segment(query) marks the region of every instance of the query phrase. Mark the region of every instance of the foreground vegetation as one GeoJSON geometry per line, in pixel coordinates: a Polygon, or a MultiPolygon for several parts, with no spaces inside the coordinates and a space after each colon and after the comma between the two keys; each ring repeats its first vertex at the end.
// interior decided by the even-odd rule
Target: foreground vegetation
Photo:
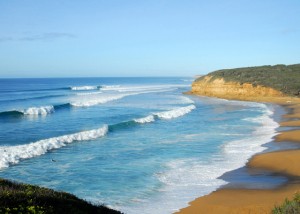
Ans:
{"type": "MultiPolygon", "coordinates": [[[[241,84],[246,83],[250,83],[255,86],[260,85],[273,88],[282,92],[285,94],[292,96],[300,96],[300,64],[293,65],[287,65],[289,66],[283,65],[268,66],[248,67],[244,68],[228,69],[220,70],[209,73],[208,75],[213,77],[210,81],[219,78],[223,78],[225,81],[230,82],[228,81],[238,82],[241,84]]],[[[199,81],[205,78],[205,76],[202,76],[195,80],[199,81]]]]}
{"type": "Polygon", "coordinates": [[[74,214],[99,213],[106,213],[110,214],[121,213],[110,209],[104,206],[99,206],[93,205],[71,194],[63,192],[58,192],[53,190],[32,185],[25,184],[21,184],[2,179],[0,179],[0,213],[4,213],[11,214],[9,213],[42,214],[51,214],[70,213],[74,214]]]}
{"type": "Polygon", "coordinates": [[[286,199],[282,205],[275,207],[272,211],[273,214],[299,214],[300,212],[300,195],[298,192],[291,201],[286,199]]]}

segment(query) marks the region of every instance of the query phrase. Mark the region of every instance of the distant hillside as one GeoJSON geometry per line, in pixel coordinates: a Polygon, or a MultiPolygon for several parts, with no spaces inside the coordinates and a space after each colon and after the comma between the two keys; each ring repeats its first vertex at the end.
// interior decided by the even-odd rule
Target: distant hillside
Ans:
{"type": "Polygon", "coordinates": [[[25,184],[21,184],[2,179],[0,179],[0,213],[14,214],[15,213],[38,214],[66,214],[70,213],[75,214],[95,214],[99,213],[106,214],[117,214],[121,212],[112,210],[104,206],[98,205],[100,206],[93,205],[71,194],[63,192],[58,192],[53,190],[32,185],[25,184]]]}
{"type": "Polygon", "coordinates": [[[255,87],[258,85],[267,87],[272,88],[285,94],[291,96],[296,96],[300,97],[300,64],[293,65],[282,65],[268,66],[248,67],[244,68],[228,69],[220,70],[212,72],[207,75],[199,77],[195,81],[195,83],[203,81],[208,76],[210,76],[209,82],[212,82],[217,79],[222,79],[226,82],[236,82],[241,84],[248,83],[255,87]]]}

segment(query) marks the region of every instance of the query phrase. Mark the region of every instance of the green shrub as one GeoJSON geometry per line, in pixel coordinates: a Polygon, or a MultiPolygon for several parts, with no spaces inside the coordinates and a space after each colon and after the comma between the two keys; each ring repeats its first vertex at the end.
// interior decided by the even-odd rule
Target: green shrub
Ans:
{"type": "Polygon", "coordinates": [[[94,205],[81,199],[80,199],[73,195],[68,193],[55,191],[50,189],[27,184],[21,184],[9,181],[4,179],[0,179],[0,213],[11,214],[17,214],[21,213],[30,214],[51,214],[70,213],[75,214],[98,213],[110,213],[114,214],[120,212],[113,210],[101,205],[94,205]]]}
{"type": "Polygon", "coordinates": [[[300,212],[300,194],[298,193],[297,192],[292,200],[285,199],[285,200],[282,205],[278,206],[277,206],[272,210],[272,214],[299,214],[300,212]]]}
{"type": "MultiPolygon", "coordinates": [[[[220,70],[209,73],[208,75],[213,77],[210,81],[218,78],[222,78],[228,82],[230,81],[242,83],[250,83],[255,86],[260,85],[273,88],[280,91],[285,94],[292,96],[300,96],[300,64],[296,64],[294,65],[287,65],[289,66],[283,65],[268,66],[248,67],[244,68],[228,69],[220,70]]],[[[205,78],[205,76],[202,76],[194,81],[199,81],[205,78]]]]}

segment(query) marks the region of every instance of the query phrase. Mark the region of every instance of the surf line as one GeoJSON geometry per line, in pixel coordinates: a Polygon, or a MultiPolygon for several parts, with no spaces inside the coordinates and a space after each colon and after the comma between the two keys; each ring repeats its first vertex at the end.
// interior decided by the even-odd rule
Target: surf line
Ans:
{"type": "Polygon", "coordinates": [[[41,140],[27,144],[14,146],[4,146],[0,147],[0,168],[7,168],[11,165],[18,164],[21,160],[28,159],[43,155],[52,150],[67,146],[67,144],[70,144],[74,142],[95,140],[102,137],[106,136],[109,132],[113,132],[122,129],[136,126],[140,124],[150,123],[156,121],[156,119],[160,119],[167,120],[176,118],[185,115],[197,107],[194,105],[190,105],[188,106],[176,108],[168,111],[154,113],[145,117],[119,123],[111,125],[105,125],[101,128],[85,131],[75,133],[41,140]]]}

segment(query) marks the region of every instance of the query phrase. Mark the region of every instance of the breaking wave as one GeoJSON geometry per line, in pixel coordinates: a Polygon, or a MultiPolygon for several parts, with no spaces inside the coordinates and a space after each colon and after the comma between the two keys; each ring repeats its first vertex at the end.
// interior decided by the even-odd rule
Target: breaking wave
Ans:
{"type": "Polygon", "coordinates": [[[21,112],[25,115],[46,115],[54,112],[54,107],[52,106],[44,106],[40,107],[33,107],[26,109],[22,111],[21,112]]]}
{"type": "Polygon", "coordinates": [[[120,99],[126,96],[128,96],[127,94],[124,94],[120,95],[116,95],[108,97],[100,97],[90,100],[82,101],[72,102],[69,104],[75,107],[87,107],[96,105],[101,104],[102,104],[112,101],[120,99]]]}
{"type": "Polygon", "coordinates": [[[192,110],[196,108],[196,106],[194,105],[189,105],[189,106],[177,108],[172,110],[162,112],[154,113],[154,115],[162,119],[171,119],[179,117],[184,115],[192,111],[192,110]]]}
{"type": "MultiPolygon", "coordinates": [[[[26,115],[36,115],[34,116],[43,115],[47,115],[52,113],[56,110],[66,109],[73,107],[88,107],[105,103],[116,100],[121,99],[127,96],[138,95],[138,94],[158,92],[163,92],[161,91],[147,91],[145,92],[130,93],[99,97],[92,99],[80,101],[76,101],[68,103],[51,106],[31,107],[26,109],[20,110],[15,110],[0,112],[0,118],[7,117],[20,117],[26,115]]],[[[141,119],[136,119],[136,122],[142,123],[153,122],[152,120],[154,120],[153,116],[156,116],[162,119],[170,119],[178,117],[188,113],[195,108],[195,105],[189,105],[191,106],[182,107],[175,109],[169,111],[159,112],[141,119]]],[[[189,103],[194,103],[194,101],[186,97],[182,97],[182,102],[189,103]]],[[[98,92],[83,93],[79,95],[92,95],[98,92]]],[[[100,94],[103,92],[99,92],[100,94]]]]}
{"type": "MultiPolygon", "coordinates": [[[[244,133],[244,137],[242,139],[230,141],[222,145],[220,152],[213,155],[212,160],[198,160],[195,158],[185,158],[171,161],[166,163],[167,170],[155,175],[165,185],[161,191],[165,193],[159,199],[159,203],[166,198],[170,199],[165,202],[166,207],[178,208],[187,206],[188,202],[194,200],[194,198],[208,194],[221,186],[226,184],[228,182],[219,177],[229,171],[240,168],[245,165],[250,157],[266,149],[263,144],[271,141],[276,134],[276,129],[279,125],[272,118],[273,111],[272,113],[265,104],[261,105],[264,114],[253,119],[253,122],[260,124],[252,133],[248,134],[244,133]],[[187,192],[190,194],[182,196],[182,192],[187,192]]],[[[166,209],[161,209],[159,208],[154,212],[159,213],[166,213],[166,209]]],[[[153,205],[151,202],[151,207],[160,207],[153,205]]],[[[172,212],[176,211],[174,208],[172,212]]]]}
{"type": "Polygon", "coordinates": [[[14,110],[10,111],[0,112],[0,117],[10,117],[8,116],[16,117],[26,115],[45,115],[50,114],[54,112],[54,107],[52,106],[43,106],[39,107],[32,107],[22,110],[14,110]]]}
{"type": "Polygon", "coordinates": [[[70,87],[71,90],[96,90],[101,88],[101,86],[73,86],[75,87],[70,87]]]}
{"type": "Polygon", "coordinates": [[[135,119],[133,120],[137,123],[142,123],[140,124],[154,122],[155,120],[155,119],[153,115],[150,115],[143,118],[135,119]]]}
{"type": "Polygon", "coordinates": [[[3,168],[9,167],[9,165],[19,163],[20,160],[27,159],[42,155],[46,153],[51,150],[60,148],[65,146],[68,144],[79,141],[84,141],[93,140],[105,136],[108,130],[108,126],[106,125],[98,129],[87,131],[80,132],[73,134],[50,138],[27,144],[26,145],[10,146],[0,147],[0,169],[3,168]]]}
{"type": "Polygon", "coordinates": [[[55,112],[55,110],[57,110],[69,108],[71,107],[70,103],[64,103],[66,104],[63,104],[52,106],[31,107],[26,109],[20,110],[15,110],[0,112],[0,118],[18,117],[27,116],[25,115],[31,116],[29,115],[38,116],[44,116],[55,112]]]}
{"type": "Polygon", "coordinates": [[[188,105],[190,106],[180,107],[176,108],[172,110],[159,112],[155,113],[152,114],[142,118],[134,119],[133,121],[137,123],[141,123],[141,124],[154,122],[157,119],[172,119],[177,118],[183,116],[188,113],[189,113],[194,109],[197,107],[194,105],[188,105]]]}
{"type": "Polygon", "coordinates": [[[99,91],[97,92],[89,92],[83,93],[79,93],[75,94],[78,96],[82,96],[95,95],[104,93],[100,91],[99,91]]]}
{"type": "Polygon", "coordinates": [[[163,90],[159,90],[143,91],[128,93],[119,94],[107,96],[100,96],[93,99],[91,99],[80,101],[74,101],[69,104],[75,107],[88,107],[92,106],[106,103],[112,101],[121,99],[128,96],[132,96],[141,94],[150,93],[167,92],[165,91],[174,90],[172,89],[167,89],[163,90]]]}
{"type": "MultiPolygon", "coordinates": [[[[193,105],[189,105],[191,106],[181,107],[168,111],[161,112],[152,114],[145,117],[135,119],[111,125],[106,125],[98,129],[80,132],[73,134],[66,135],[42,140],[23,145],[13,146],[6,146],[0,147],[0,169],[3,168],[9,167],[9,165],[19,163],[21,160],[36,157],[44,154],[51,150],[60,148],[77,141],[84,141],[93,140],[105,136],[108,132],[112,132],[127,128],[136,126],[140,124],[155,122],[156,119],[170,119],[179,117],[185,115],[191,111],[196,107],[193,105]]],[[[31,109],[30,112],[34,113],[38,113],[42,110],[35,110],[31,109]]],[[[64,107],[69,104],[65,104],[60,107],[64,107]]]]}
{"type": "Polygon", "coordinates": [[[167,89],[171,90],[178,89],[176,88],[188,87],[188,85],[177,84],[171,85],[148,85],[144,86],[138,85],[123,85],[125,86],[117,85],[107,85],[102,86],[101,90],[104,91],[110,91],[127,92],[145,92],[149,90],[165,90],[167,89]]]}

